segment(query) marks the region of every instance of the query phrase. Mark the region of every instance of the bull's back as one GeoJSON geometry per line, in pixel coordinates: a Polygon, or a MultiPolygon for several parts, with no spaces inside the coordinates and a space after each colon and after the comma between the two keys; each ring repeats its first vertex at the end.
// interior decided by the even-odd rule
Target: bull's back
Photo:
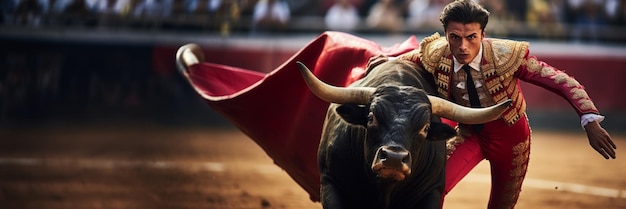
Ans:
{"type": "Polygon", "coordinates": [[[394,60],[383,63],[388,66],[379,66],[369,71],[365,77],[350,86],[360,86],[375,87],[383,85],[410,86],[423,90],[431,94],[435,93],[435,84],[433,76],[424,69],[409,61],[403,60],[394,60]]]}

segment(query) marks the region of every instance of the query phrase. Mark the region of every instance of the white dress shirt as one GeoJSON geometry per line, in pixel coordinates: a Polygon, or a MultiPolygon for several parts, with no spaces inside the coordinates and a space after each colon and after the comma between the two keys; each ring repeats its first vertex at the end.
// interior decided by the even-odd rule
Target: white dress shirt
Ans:
{"type": "MultiPolygon", "coordinates": [[[[468,64],[471,68],[472,69],[478,72],[480,72],[480,67],[482,59],[483,49],[481,44],[481,46],[479,52],[475,58],[468,64]]],[[[454,64],[454,73],[458,73],[462,68],[464,64],[459,63],[457,59],[453,56],[454,64]]],[[[475,86],[475,88],[479,88],[483,86],[483,81],[479,79],[473,79],[475,86]]],[[[465,89],[467,85],[465,81],[461,81],[455,86],[460,89],[465,89]]],[[[478,92],[479,99],[481,100],[486,97],[485,93],[481,92],[478,92]]],[[[462,98],[469,101],[469,95],[465,93],[462,97],[462,98]]],[[[472,75],[468,75],[466,76],[470,76],[472,75]]]]}

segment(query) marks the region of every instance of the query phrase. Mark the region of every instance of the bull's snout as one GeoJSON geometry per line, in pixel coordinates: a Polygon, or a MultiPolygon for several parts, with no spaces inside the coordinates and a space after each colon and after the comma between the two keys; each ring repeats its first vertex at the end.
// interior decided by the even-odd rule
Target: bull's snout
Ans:
{"type": "Polygon", "coordinates": [[[385,146],[384,147],[380,147],[377,153],[376,159],[382,162],[384,166],[394,169],[396,169],[400,170],[404,164],[410,163],[409,152],[405,149],[399,147],[395,147],[385,146]]]}
{"type": "Polygon", "coordinates": [[[381,146],[376,152],[374,160],[372,164],[372,170],[377,173],[378,176],[385,179],[398,180],[396,181],[402,180],[411,173],[410,165],[412,164],[411,159],[410,152],[402,147],[394,146],[381,146]]]}

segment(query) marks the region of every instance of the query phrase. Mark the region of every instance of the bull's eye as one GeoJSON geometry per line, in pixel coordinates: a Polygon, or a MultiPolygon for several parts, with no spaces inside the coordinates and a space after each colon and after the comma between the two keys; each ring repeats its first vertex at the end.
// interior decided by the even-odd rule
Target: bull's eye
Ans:
{"type": "Polygon", "coordinates": [[[419,134],[423,136],[423,137],[427,137],[428,133],[430,129],[430,124],[426,124],[420,132],[419,134]]]}

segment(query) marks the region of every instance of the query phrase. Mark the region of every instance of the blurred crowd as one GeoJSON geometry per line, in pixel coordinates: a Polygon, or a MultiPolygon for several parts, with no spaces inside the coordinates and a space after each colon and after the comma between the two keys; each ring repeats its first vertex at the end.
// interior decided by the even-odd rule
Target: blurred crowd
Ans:
{"type": "MultiPolygon", "coordinates": [[[[226,36],[237,33],[255,37],[279,33],[286,34],[305,32],[318,33],[328,29],[356,33],[407,34],[430,34],[443,31],[438,19],[443,7],[452,0],[1,0],[0,30],[11,30],[17,28],[74,28],[100,30],[120,29],[133,30],[145,30],[150,32],[191,30],[219,34],[226,36]]],[[[126,45],[114,46],[110,43],[89,45],[69,43],[46,42],[42,43],[25,40],[0,39],[0,88],[0,125],[12,119],[40,115],[58,108],[64,116],[71,113],[81,115],[93,107],[102,115],[112,115],[101,111],[105,109],[123,109],[134,113],[152,106],[162,112],[180,115],[181,111],[189,109],[186,101],[197,96],[185,94],[183,82],[172,72],[157,72],[151,46],[138,47],[126,45]]],[[[610,43],[626,43],[626,0],[477,0],[492,13],[486,33],[491,37],[517,37],[591,42],[598,41],[610,43]]]]}
{"type": "MultiPolygon", "coordinates": [[[[417,33],[429,33],[435,30],[441,30],[438,18],[442,8],[452,0],[4,0],[1,5],[2,13],[0,21],[3,25],[24,25],[38,27],[52,26],[59,27],[67,26],[124,27],[138,29],[166,29],[183,30],[190,29],[215,32],[228,35],[232,32],[243,32],[253,34],[262,34],[280,32],[319,32],[325,30],[336,30],[350,32],[417,33]]],[[[546,38],[562,38],[593,41],[606,37],[620,37],[626,30],[626,0],[476,0],[490,11],[492,16],[487,33],[497,36],[518,36],[546,38]]]]}

